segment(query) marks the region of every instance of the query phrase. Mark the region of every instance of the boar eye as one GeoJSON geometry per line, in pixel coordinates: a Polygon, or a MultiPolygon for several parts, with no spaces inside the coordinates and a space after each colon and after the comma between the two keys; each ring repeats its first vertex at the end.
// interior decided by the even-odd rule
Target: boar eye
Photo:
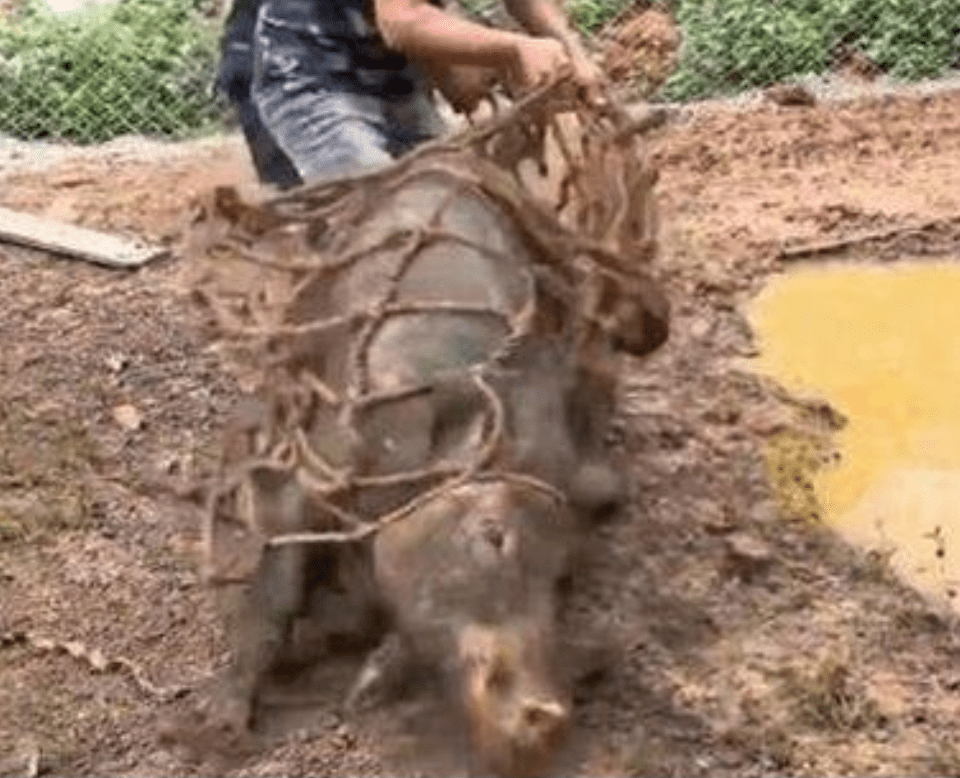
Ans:
{"type": "Polygon", "coordinates": [[[501,661],[497,661],[489,668],[486,681],[487,688],[491,691],[496,692],[505,692],[511,684],[512,680],[512,674],[507,666],[501,661]]]}
{"type": "Polygon", "coordinates": [[[481,531],[481,538],[486,547],[495,554],[498,559],[508,557],[516,553],[518,542],[516,534],[511,528],[503,526],[502,522],[485,524],[481,531]]]}
{"type": "Polygon", "coordinates": [[[484,532],[484,538],[495,550],[500,551],[502,550],[505,540],[505,535],[502,528],[496,525],[485,527],[484,532]]]}

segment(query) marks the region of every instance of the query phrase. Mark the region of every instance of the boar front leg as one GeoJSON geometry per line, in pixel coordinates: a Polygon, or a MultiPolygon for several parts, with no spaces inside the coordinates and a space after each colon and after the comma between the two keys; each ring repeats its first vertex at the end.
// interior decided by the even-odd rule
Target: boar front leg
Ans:
{"type": "Polygon", "coordinates": [[[301,546],[266,547],[250,588],[241,605],[237,628],[236,654],[228,674],[229,701],[226,713],[229,725],[239,729],[250,727],[263,679],[276,662],[282,650],[288,642],[294,619],[303,612],[306,600],[305,585],[309,549],[301,546]]]}
{"type": "Polygon", "coordinates": [[[345,712],[352,713],[372,706],[377,702],[394,694],[399,688],[410,672],[413,662],[412,655],[402,636],[397,632],[390,632],[384,639],[379,646],[368,655],[359,673],[345,698],[343,705],[345,712]]]}
{"type": "MultiPolygon", "coordinates": [[[[254,576],[240,601],[235,628],[235,655],[226,676],[216,717],[233,732],[242,732],[250,726],[262,681],[288,642],[295,618],[306,609],[311,548],[300,545],[264,547],[254,576]]],[[[281,533],[302,529],[305,521],[306,499],[296,480],[287,474],[264,470],[251,473],[251,508],[256,516],[257,526],[274,528],[281,533]]]]}
{"type": "Polygon", "coordinates": [[[569,485],[571,501],[581,514],[595,520],[609,516],[629,499],[629,488],[623,467],[625,463],[619,460],[605,443],[615,406],[615,378],[605,370],[580,370],[576,385],[567,395],[567,421],[578,452],[579,463],[569,485]]]}

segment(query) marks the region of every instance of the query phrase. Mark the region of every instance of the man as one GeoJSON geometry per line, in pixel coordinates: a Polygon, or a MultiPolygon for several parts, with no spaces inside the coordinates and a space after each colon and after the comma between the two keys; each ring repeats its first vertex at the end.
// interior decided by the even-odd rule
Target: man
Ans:
{"type": "Polygon", "coordinates": [[[253,78],[253,33],[256,22],[257,0],[236,0],[225,22],[225,32],[221,42],[221,60],[215,88],[229,99],[234,106],[260,179],[284,190],[301,182],[299,174],[285,154],[277,145],[260,119],[259,112],[252,100],[251,89],[253,78]]]}
{"type": "Polygon", "coordinates": [[[261,120],[302,181],[311,182],[377,169],[443,131],[442,123],[431,98],[431,86],[438,86],[458,112],[471,113],[497,78],[518,92],[569,70],[589,93],[599,94],[603,73],[593,64],[555,0],[506,0],[507,9],[530,35],[487,27],[425,0],[261,0],[254,34],[252,99],[261,120]]]}

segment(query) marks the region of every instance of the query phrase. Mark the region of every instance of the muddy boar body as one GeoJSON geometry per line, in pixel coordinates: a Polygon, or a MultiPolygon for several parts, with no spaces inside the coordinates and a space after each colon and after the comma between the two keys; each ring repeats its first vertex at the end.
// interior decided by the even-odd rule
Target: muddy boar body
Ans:
{"type": "MultiPolygon", "coordinates": [[[[362,542],[334,546],[266,545],[240,608],[236,654],[228,675],[223,710],[234,726],[249,724],[262,681],[287,645],[295,619],[309,615],[331,624],[330,632],[375,642],[389,635],[411,656],[441,672],[467,717],[481,761],[502,775],[538,775],[545,770],[569,719],[569,696],[555,672],[557,585],[568,574],[582,517],[618,502],[625,485],[604,461],[602,437],[613,402],[613,378],[583,363],[565,338],[563,316],[537,306],[534,250],[507,214],[487,198],[444,177],[426,175],[381,199],[353,236],[350,251],[363,258],[301,286],[285,312],[290,325],[392,306],[392,312],[360,332],[304,331],[289,343],[288,370],[308,371],[340,396],[396,393],[396,399],[379,403],[351,419],[329,408],[315,408],[301,427],[305,441],[330,466],[378,477],[442,465],[469,468],[490,429],[489,401],[477,389],[476,370],[502,407],[500,440],[482,476],[450,487],[362,542]],[[413,248],[398,253],[397,239],[413,248]]],[[[330,515],[319,509],[295,473],[267,471],[247,479],[247,510],[274,535],[329,530],[330,515]]],[[[412,501],[425,487],[409,484],[351,494],[348,507],[359,516],[378,516],[412,501]]],[[[649,350],[651,340],[662,339],[659,318],[641,310],[631,348],[649,350]]]]}

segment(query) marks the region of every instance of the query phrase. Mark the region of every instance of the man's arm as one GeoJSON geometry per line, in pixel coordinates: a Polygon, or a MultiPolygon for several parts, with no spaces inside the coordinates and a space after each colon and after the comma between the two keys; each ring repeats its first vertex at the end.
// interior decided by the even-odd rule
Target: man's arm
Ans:
{"type": "Polygon", "coordinates": [[[504,0],[504,5],[511,16],[527,30],[531,35],[555,38],[561,42],[570,50],[575,49],[582,50],[582,45],[578,35],[570,26],[566,13],[554,0],[504,0]]]}
{"type": "Polygon", "coordinates": [[[375,0],[377,25],[388,46],[418,60],[435,60],[451,65],[473,65],[498,68],[514,55],[520,36],[515,33],[485,27],[462,17],[456,16],[423,0],[375,0]]]}
{"type": "MultiPolygon", "coordinates": [[[[474,113],[481,101],[490,94],[498,79],[496,69],[470,65],[446,65],[435,60],[423,61],[436,89],[442,93],[454,110],[468,116],[474,113]]],[[[456,0],[444,0],[442,7],[445,12],[460,19],[468,18],[456,0]]]]}
{"type": "Polygon", "coordinates": [[[571,62],[565,46],[555,38],[537,37],[491,28],[451,14],[423,0],[374,0],[378,27],[387,45],[417,60],[437,63],[442,66],[467,65],[493,68],[506,75],[508,79],[522,88],[533,86],[570,68],[571,62]]]}

